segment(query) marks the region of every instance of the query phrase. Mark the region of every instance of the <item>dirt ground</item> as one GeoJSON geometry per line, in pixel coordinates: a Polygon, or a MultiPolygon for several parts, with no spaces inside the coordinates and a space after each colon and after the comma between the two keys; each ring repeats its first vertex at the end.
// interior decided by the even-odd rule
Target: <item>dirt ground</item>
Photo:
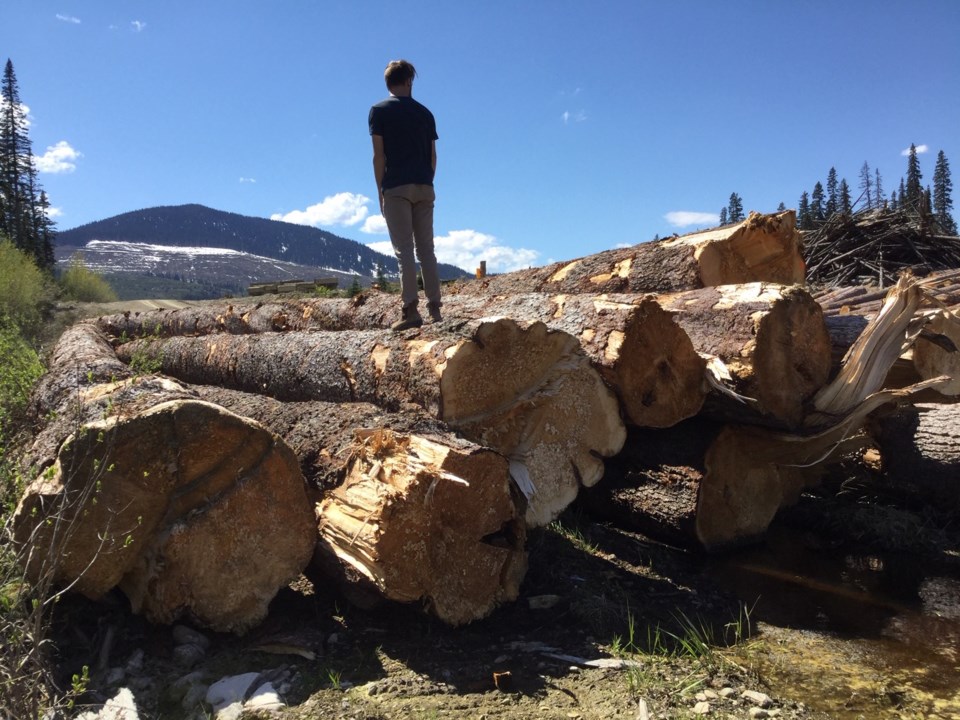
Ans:
{"type": "MultiPolygon", "coordinates": [[[[142,718],[210,718],[210,708],[200,702],[210,684],[225,677],[253,671],[279,689],[287,707],[275,715],[247,711],[242,717],[391,719],[396,718],[689,718],[706,716],[717,718],[895,718],[960,717],[960,678],[932,690],[914,682],[924,671],[920,666],[893,673],[889,658],[872,658],[856,634],[776,617],[785,604],[811,602],[805,594],[771,596],[769,587],[747,583],[732,590],[725,580],[730,566],[744,566],[754,549],[710,559],[595,522],[574,507],[556,524],[533,533],[529,541],[530,567],[519,598],[485,619],[460,628],[446,627],[415,607],[384,605],[366,611],[352,607],[336,594],[305,579],[278,594],[264,623],[244,638],[205,633],[210,645],[200,657],[185,657],[169,628],[151,626],[130,614],[122,595],[103,605],[75,599],[63,605],[57,623],[64,678],[89,664],[91,679],[85,699],[96,706],[124,686],[133,689],[142,718]],[[764,708],[744,690],[770,696],[764,708]],[[588,662],[604,659],[614,667],[591,667],[588,662]]],[[[771,529],[774,535],[821,553],[825,563],[858,547],[904,544],[905,533],[918,564],[933,559],[960,579],[957,537],[910,515],[891,523],[888,509],[808,497],[771,529]]],[[[854,614],[884,599],[839,586],[814,591],[836,596],[854,614]]],[[[764,575],[794,572],[772,566],[764,575]]],[[[956,654],[943,667],[958,669],[956,654]]]]}

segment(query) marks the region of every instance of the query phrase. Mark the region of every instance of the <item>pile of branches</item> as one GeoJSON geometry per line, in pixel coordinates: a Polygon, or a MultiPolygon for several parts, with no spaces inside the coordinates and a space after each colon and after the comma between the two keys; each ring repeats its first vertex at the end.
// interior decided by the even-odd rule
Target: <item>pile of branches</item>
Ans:
{"type": "Polygon", "coordinates": [[[849,215],[835,213],[818,229],[805,233],[803,254],[807,267],[807,280],[809,284],[827,286],[869,284],[882,287],[892,285],[901,272],[910,268],[916,276],[923,276],[934,270],[960,268],[960,237],[945,235],[930,214],[910,210],[868,209],[849,215]]]}

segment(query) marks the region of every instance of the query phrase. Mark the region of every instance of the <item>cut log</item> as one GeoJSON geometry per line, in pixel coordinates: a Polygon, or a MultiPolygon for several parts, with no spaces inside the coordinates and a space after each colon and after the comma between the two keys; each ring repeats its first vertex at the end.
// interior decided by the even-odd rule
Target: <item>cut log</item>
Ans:
{"type": "Polygon", "coordinates": [[[362,331],[347,333],[267,333],[250,336],[179,337],[127,343],[116,350],[123,360],[141,352],[154,356],[161,363],[163,372],[190,383],[217,385],[267,394],[282,400],[367,401],[395,411],[412,402],[477,444],[494,449],[511,459],[511,473],[529,500],[526,517],[531,526],[549,523],[575,498],[579,487],[595,484],[603,474],[603,460],[621,449],[625,434],[617,401],[572,335],[547,328],[543,323],[522,323],[502,318],[469,322],[458,330],[427,328],[422,332],[398,334],[387,331],[362,331]]]}
{"type": "Polygon", "coordinates": [[[755,409],[790,427],[798,427],[804,416],[804,405],[828,381],[831,365],[830,337],[821,310],[810,294],[801,288],[761,283],[738,284],[658,296],[658,302],[663,308],[674,313],[677,324],[686,331],[698,352],[719,358],[731,376],[734,392],[755,400],[755,409]]]}
{"type": "Polygon", "coordinates": [[[868,425],[880,451],[883,489],[906,504],[916,507],[931,507],[942,513],[954,515],[960,511],[960,404],[917,404],[877,418],[868,425]]]}
{"type": "Polygon", "coordinates": [[[499,605],[516,598],[526,569],[524,505],[510,478],[508,461],[497,453],[454,436],[445,425],[418,412],[388,413],[367,403],[281,402],[264,396],[213,387],[195,386],[196,395],[263,423],[283,437],[296,452],[308,481],[326,491],[318,510],[319,540],[310,571],[317,584],[333,578],[347,597],[357,604],[369,605],[379,599],[421,603],[444,622],[455,625],[484,617],[499,605]]]}
{"type": "Polygon", "coordinates": [[[450,292],[506,294],[532,292],[562,293],[645,292],[670,292],[719,285],[763,281],[789,285],[804,283],[804,264],[800,251],[800,236],[795,226],[795,213],[790,210],[768,215],[753,213],[742,223],[687,235],[644,243],[627,248],[607,251],[570,261],[473,280],[454,283],[450,292]]]}
{"type": "Polygon", "coordinates": [[[951,381],[938,390],[942,395],[953,397],[960,395],[960,317],[948,310],[941,310],[931,315],[930,319],[923,333],[917,338],[912,355],[913,365],[920,378],[927,379],[945,375],[950,377],[951,381]]]}
{"type": "MultiPolygon", "coordinates": [[[[639,426],[666,427],[695,414],[703,403],[706,391],[703,376],[705,363],[681,329],[651,295],[551,295],[529,294],[509,295],[452,295],[444,297],[444,313],[449,321],[460,322],[488,317],[503,317],[542,322],[577,338],[602,377],[620,398],[628,421],[639,426]]],[[[142,336],[151,332],[162,337],[220,332],[235,334],[299,330],[368,330],[387,326],[397,311],[397,296],[371,292],[351,299],[310,299],[249,305],[224,304],[198,308],[146,313],[140,316],[121,315],[99,318],[100,326],[117,338],[142,336]]]]}
{"type": "Polygon", "coordinates": [[[271,597],[306,566],[314,545],[313,513],[294,454],[280,440],[258,424],[191,397],[189,390],[165,378],[130,376],[100,332],[91,324],[79,324],[64,333],[52,354],[51,368],[34,391],[32,407],[43,412],[44,423],[31,447],[23,451],[25,473],[37,479],[28,486],[14,516],[13,532],[29,576],[97,598],[119,585],[127,594],[134,609],[156,622],[171,622],[184,614],[213,629],[243,632],[264,617],[271,597]]]}
{"type": "Polygon", "coordinates": [[[372,431],[355,456],[344,484],[327,495],[319,507],[320,552],[339,562],[342,573],[396,601],[424,603],[432,613],[448,624],[458,625],[484,617],[503,602],[516,599],[526,568],[525,527],[517,516],[506,459],[486,450],[473,457],[452,451],[450,446],[414,436],[395,436],[388,431],[372,431]]]}

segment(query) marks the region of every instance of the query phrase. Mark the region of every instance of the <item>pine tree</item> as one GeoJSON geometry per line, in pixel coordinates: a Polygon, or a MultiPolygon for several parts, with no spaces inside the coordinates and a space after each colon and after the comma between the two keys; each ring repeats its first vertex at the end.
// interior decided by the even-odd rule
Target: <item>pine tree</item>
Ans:
{"type": "Polygon", "coordinates": [[[951,213],[953,205],[952,196],[952,183],[949,164],[942,149],[938,154],[933,177],[933,192],[932,196],[933,212],[938,222],[946,233],[956,235],[958,231],[957,224],[951,213]]]}
{"type": "Polygon", "coordinates": [[[777,208],[777,212],[782,212],[786,210],[785,202],[781,201],[778,206],[777,208]]]}
{"type": "Polygon", "coordinates": [[[907,172],[905,189],[907,194],[901,191],[900,196],[901,204],[905,199],[908,204],[913,205],[915,209],[921,209],[923,200],[923,188],[921,183],[922,177],[915,144],[911,144],[909,151],[907,172]]]}
{"type": "Polygon", "coordinates": [[[54,263],[53,248],[53,224],[49,217],[49,204],[39,185],[27,129],[27,123],[12,62],[8,58],[0,85],[0,211],[0,234],[6,235],[18,249],[30,255],[41,269],[52,269],[54,263]]]}
{"type": "Polygon", "coordinates": [[[719,217],[719,222],[720,226],[728,225],[728,212],[726,207],[721,209],[719,217]]]}
{"type": "Polygon", "coordinates": [[[818,225],[822,224],[826,217],[823,186],[819,181],[815,185],[810,198],[810,210],[811,220],[814,225],[818,225]]]}
{"type": "Polygon", "coordinates": [[[801,196],[798,204],[797,219],[797,225],[800,230],[809,230],[813,228],[813,225],[810,213],[810,205],[808,192],[804,191],[801,196]]]}
{"type": "Polygon", "coordinates": [[[877,168],[875,172],[874,195],[877,208],[884,205],[886,200],[883,192],[881,176],[877,168]]]}
{"type": "Polygon", "coordinates": [[[901,209],[908,209],[910,204],[907,194],[904,180],[901,176],[898,192],[897,206],[901,209]]]}
{"type": "Polygon", "coordinates": [[[839,203],[837,174],[835,168],[831,167],[828,173],[826,186],[827,196],[825,207],[825,217],[830,217],[837,211],[839,203]]]}
{"type": "Polygon", "coordinates": [[[731,224],[740,222],[744,220],[744,218],[742,199],[736,192],[730,194],[728,209],[728,220],[731,224]]]}
{"type": "Polygon", "coordinates": [[[889,205],[890,209],[896,211],[899,207],[898,200],[896,191],[892,191],[890,196],[889,205]]]}
{"type": "Polygon", "coordinates": [[[859,176],[860,180],[859,187],[862,193],[861,197],[864,199],[866,208],[874,208],[874,196],[872,175],[868,164],[866,160],[861,168],[859,176]]]}
{"type": "Polygon", "coordinates": [[[852,214],[852,202],[850,188],[845,178],[840,180],[838,195],[839,193],[839,202],[837,211],[842,213],[848,216],[852,214]]]}

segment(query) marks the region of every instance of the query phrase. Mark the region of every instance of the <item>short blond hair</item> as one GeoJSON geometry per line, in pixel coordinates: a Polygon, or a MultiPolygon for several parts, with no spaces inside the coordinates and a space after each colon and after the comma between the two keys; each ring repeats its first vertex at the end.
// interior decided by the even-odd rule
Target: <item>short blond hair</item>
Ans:
{"type": "Polygon", "coordinates": [[[393,60],[389,62],[384,72],[384,78],[388,89],[406,84],[408,80],[415,78],[417,74],[413,65],[405,60],[402,59],[398,60],[393,60]]]}

